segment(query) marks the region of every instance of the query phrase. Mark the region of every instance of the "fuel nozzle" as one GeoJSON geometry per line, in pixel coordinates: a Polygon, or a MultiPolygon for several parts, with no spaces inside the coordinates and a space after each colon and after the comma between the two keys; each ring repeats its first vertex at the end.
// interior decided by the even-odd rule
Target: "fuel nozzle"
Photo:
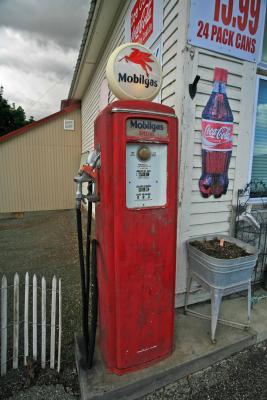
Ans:
{"type": "Polygon", "coordinates": [[[96,168],[100,168],[100,159],[101,155],[100,151],[96,149],[89,153],[86,163],[91,167],[94,169],[96,168]]]}
{"type": "Polygon", "coordinates": [[[83,183],[88,183],[88,188],[90,183],[95,183],[96,177],[96,172],[94,171],[97,167],[99,169],[101,165],[101,154],[99,150],[94,150],[89,153],[86,163],[79,171],[77,176],[74,179],[77,185],[76,196],[76,208],[81,208],[81,202],[86,199],[91,202],[95,202],[99,201],[99,197],[94,193],[89,193],[89,189],[87,195],[83,195],[82,191],[82,187],[83,183]]]}
{"type": "Polygon", "coordinates": [[[77,176],[74,179],[77,185],[76,194],[76,208],[80,208],[81,206],[81,202],[87,197],[83,195],[82,191],[82,187],[83,183],[88,183],[93,182],[92,178],[85,172],[81,169],[80,169],[77,176]]]}

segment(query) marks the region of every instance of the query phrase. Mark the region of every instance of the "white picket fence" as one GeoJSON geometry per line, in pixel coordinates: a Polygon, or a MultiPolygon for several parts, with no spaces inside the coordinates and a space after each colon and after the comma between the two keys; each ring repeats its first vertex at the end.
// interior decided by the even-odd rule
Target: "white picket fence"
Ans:
{"type": "Polygon", "coordinates": [[[20,301],[20,280],[18,273],[14,274],[14,284],[9,286],[5,274],[2,278],[0,291],[1,293],[1,357],[1,376],[6,375],[8,363],[8,354],[12,353],[12,359],[13,369],[17,369],[19,365],[20,351],[19,345],[20,341],[20,335],[23,334],[23,346],[24,350],[22,355],[25,367],[27,364],[27,359],[30,355],[29,351],[30,347],[32,359],[36,361],[41,360],[41,368],[46,368],[47,365],[54,370],[56,361],[56,344],[57,346],[57,370],[60,371],[61,357],[62,316],[62,296],[61,279],[57,279],[55,275],[52,280],[52,289],[47,289],[46,279],[42,276],[40,288],[38,285],[37,278],[34,273],[31,286],[29,273],[25,273],[24,290],[24,302],[22,303],[24,319],[20,319],[20,312],[21,308],[20,301]],[[47,360],[47,334],[50,328],[50,358],[47,360]],[[8,339],[8,327],[13,326],[13,341],[8,339]],[[47,309],[49,305],[51,308],[51,317],[49,322],[47,318],[47,309]],[[32,305],[32,320],[29,322],[29,306],[32,305]],[[32,340],[29,344],[29,332],[30,326],[32,329],[32,340]],[[8,299],[13,297],[13,306],[8,304],[8,299]],[[39,346],[40,354],[38,359],[38,337],[41,341],[39,346]],[[38,303],[38,291],[41,291],[40,301],[38,303]],[[9,289],[13,292],[13,296],[8,296],[9,289]],[[8,342],[12,344],[12,349],[8,348],[8,342]],[[49,304],[49,295],[51,291],[51,301],[49,304]],[[33,301],[29,302],[31,292],[33,301]],[[40,323],[38,323],[38,309],[40,313],[39,316],[40,323]],[[13,313],[9,312],[13,307],[13,313]],[[58,325],[56,321],[56,315],[58,320],[58,325]]]}

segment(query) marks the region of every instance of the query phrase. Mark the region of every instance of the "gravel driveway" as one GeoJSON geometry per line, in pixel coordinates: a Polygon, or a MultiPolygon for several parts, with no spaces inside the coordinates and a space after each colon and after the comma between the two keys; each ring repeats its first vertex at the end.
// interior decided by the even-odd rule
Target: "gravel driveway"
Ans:
{"type": "MultiPolygon", "coordinates": [[[[17,370],[10,369],[6,377],[0,378],[0,399],[20,400],[24,399],[31,400],[73,400],[79,398],[79,387],[75,368],[73,340],[74,332],[80,330],[81,311],[79,267],[78,263],[75,212],[71,211],[62,211],[35,213],[28,214],[19,219],[10,218],[0,219],[0,277],[4,272],[10,279],[16,271],[23,275],[27,270],[32,274],[36,272],[39,278],[43,273],[49,279],[55,274],[63,280],[63,360],[60,375],[56,371],[36,369],[34,377],[30,383],[25,369],[21,367],[17,370]]],[[[143,400],[175,399],[188,400],[267,400],[267,343],[262,343],[204,370],[180,380],[144,397],[143,400]]]]}

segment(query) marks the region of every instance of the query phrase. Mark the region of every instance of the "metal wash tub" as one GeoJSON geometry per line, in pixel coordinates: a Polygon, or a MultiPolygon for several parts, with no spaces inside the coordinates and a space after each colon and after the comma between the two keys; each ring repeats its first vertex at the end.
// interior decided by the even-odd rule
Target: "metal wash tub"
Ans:
{"type": "Polygon", "coordinates": [[[209,317],[188,309],[188,297],[192,280],[193,278],[202,286],[210,292],[211,296],[211,336],[212,342],[215,342],[215,334],[218,318],[220,306],[223,295],[231,294],[243,290],[248,290],[248,324],[244,325],[233,321],[219,320],[221,322],[236,326],[248,327],[250,322],[251,294],[251,275],[256,264],[258,255],[258,251],[255,247],[229,236],[221,235],[211,235],[209,236],[193,238],[187,241],[189,267],[186,292],[185,307],[185,311],[205,318],[209,317]],[[195,241],[205,241],[214,239],[223,239],[228,242],[235,244],[250,254],[247,256],[230,259],[221,259],[210,256],[190,244],[195,241]]]}

